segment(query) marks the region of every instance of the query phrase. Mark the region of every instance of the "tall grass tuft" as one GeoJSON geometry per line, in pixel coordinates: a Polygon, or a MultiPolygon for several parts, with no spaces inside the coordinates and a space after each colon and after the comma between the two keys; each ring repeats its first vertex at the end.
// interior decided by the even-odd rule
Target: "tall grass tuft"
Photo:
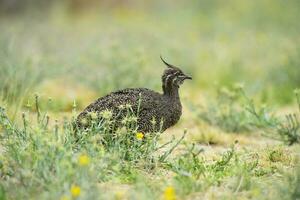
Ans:
{"type": "Polygon", "coordinates": [[[276,117],[270,114],[264,110],[258,110],[255,106],[252,100],[247,96],[243,90],[241,92],[246,100],[245,108],[249,113],[255,117],[257,121],[256,126],[265,129],[265,135],[278,140],[282,141],[288,145],[292,145],[296,143],[300,143],[300,121],[299,117],[300,111],[300,102],[299,91],[297,88],[295,91],[296,100],[297,100],[298,113],[288,114],[283,117],[276,117]]]}

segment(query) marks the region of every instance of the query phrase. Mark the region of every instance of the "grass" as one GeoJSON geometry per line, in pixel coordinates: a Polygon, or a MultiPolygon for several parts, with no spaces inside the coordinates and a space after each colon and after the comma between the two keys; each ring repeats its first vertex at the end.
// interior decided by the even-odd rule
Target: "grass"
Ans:
{"type": "MultiPolygon", "coordinates": [[[[217,126],[223,130],[227,132],[245,132],[250,131],[252,122],[251,117],[248,113],[242,106],[241,96],[240,91],[241,90],[240,86],[236,86],[232,89],[225,87],[223,87],[218,90],[216,100],[215,102],[211,102],[206,106],[199,110],[198,116],[200,119],[205,121],[212,125],[217,126]]],[[[191,109],[197,109],[197,107],[193,106],[192,105],[191,109]]]]}
{"type": "MultiPolygon", "coordinates": [[[[97,124],[87,131],[74,133],[71,121],[67,120],[61,125],[55,123],[52,127],[48,126],[48,118],[37,107],[36,118],[29,121],[25,113],[23,126],[18,126],[12,123],[2,108],[0,123],[3,129],[1,146],[5,147],[1,159],[1,172],[2,182],[1,187],[10,198],[59,198],[63,197],[91,199],[96,197],[108,199],[114,199],[116,195],[129,195],[128,199],[142,193],[147,198],[158,198],[165,192],[162,188],[171,187],[174,192],[168,195],[176,195],[180,198],[207,191],[212,187],[230,187],[226,189],[232,191],[235,196],[244,191],[249,195],[254,195],[252,190],[257,180],[286,174],[285,170],[293,167],[296,163],[296,155],[291,154],[286,147],[272,147],[258,151],[238,149],[238,144],[234,144],[222,153],[211,158],[202,155],[203,149],[183,141],[185,134],[176,141],[172,140],[164,144],[158,145],[160,135],[143,136],[143,140],[135,133],[132,124],[125,125],[121,132],[111,133],[111,121],[97,124]],[[123,194],[117,192],[109,194],[102,195],[101,183],[109,183],[127,185],[130,189],[123,194]],[[172,153],[177,146],[178,148],[181,142],[183,150],[177,157],[172,157],[172,153]],[[229,186],[226,179],[235,179],[229,186]],[[140,189],[140,184],[148,186],[140,189]],[[17,192],[12,188],[19,187],[17,192]],[[166,172],[169,176],[163,176],[166,172]]],[[[257,188],[263,190],[267,188],[257,188]]]]}
{"type": "Polygon", "coordinates": [[[13,14],[1,14],[0,25],[0,199],[165,199],[299,199],[300,174],[299,169],[299,90],[299,52],[299,3],[295,1],[230,1],[225,4],[217,1],[184,2],[172,1],[131,2],[122,6],[113,4],[101,5],[100,12],[87,7],[77,10],[64,1],[55,2],[47,9],[36,10],[28,4],[27,11],[13,14]],[[179,123],[162,134],[156,133],[145,135],[135,131],[136,115],[132,112],[124,121],[124,127],[117,130],[112,129],[113,121],[108,113],[102,113],[107,119],[101,123],[93,122],[93,127],[87,131],[74,130],[72,123],[76,115],[93,100],[115,90],[130,87],[146,87],[157,91],[161,89],[160,77],[164,67],[159,60],[159,55],[163,55],[170,63],[181,66],[184,72],[193,76],[193,81],[184,84],[179,90],[183,106],[183,114],[179,123]]]}

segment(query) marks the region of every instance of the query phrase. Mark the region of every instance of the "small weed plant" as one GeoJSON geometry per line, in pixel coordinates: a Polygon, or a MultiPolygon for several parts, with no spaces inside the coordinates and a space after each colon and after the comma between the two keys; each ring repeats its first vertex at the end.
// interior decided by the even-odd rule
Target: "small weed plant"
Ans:
{"type": "MultiPolygon", "coordinates": [[[[206,107],[198,111],[198,117],[203,120],[214,126],[216,126],[227,132],[232,132],[236,133],[241,132],[248,132],[253,130],[254,124],[257,125],[258,121],[251,113],[244,109],[243,104],[245,99],[243,93],[243,84],[235,84],[231,87],[223,87],[217,90],[217,97],[215,102],[211,103],[206,107]]],[[[266,107],[262,107],[259,112],[260,115],[268,115],[266,107]]]]}
{"type": "Polygon", "coordinates": [[[265,105],[256,106],[253,99],[249,98],[241,85],[236,85],[231,89],[225,88],[219,89],[216,103],[212,104],[206,109],[195,109],[193,105],[191,109],[198,110],[198,117],[212,125],[215,125],[228,132],[238,132],[245,131],[247,132],[257,130],[263,130],[264,134],[265,135],[274,139],[282,141],[287,144],[290,145],[300,142],[300,120],[299,116],[300,112],[300,90],[296,88],[295,93],[298,109],[298,113],[287,114],[283,117],[275,116],[269,107],[265,105]]]}
{"type": "Polygon", "coordinates": [[[298,113],[287,114],[283,117],[276,117],[268,113],[266,109],[257,109],[253,102],[253,100],[248,97],[242,89],[240,93],[244,96],[245,102],[245,108],[256,120],[255,126],[259,128],[264,128],[265,130],[264,132],[266,136],[282,141],[288,145],[292,145],[296,143],[300,143],[300,121],[299,117],[300,111],[300,90],[296,88],[295,93],[297,103],[298,107],[298,113]]]}

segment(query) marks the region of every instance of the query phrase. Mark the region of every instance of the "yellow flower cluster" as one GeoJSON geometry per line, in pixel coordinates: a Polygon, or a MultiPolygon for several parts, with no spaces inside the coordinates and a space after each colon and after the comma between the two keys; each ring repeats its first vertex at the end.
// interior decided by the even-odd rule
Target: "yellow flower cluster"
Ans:
{"type": "Polygon", "coordinates": [[[166,200],[176,200],[176,198],[175,189],[171,186],[169,186],[165,189],[163,199],[166,200]]]}
{"type": "Polygon", "coordinates": [[[74,184],[71,188],[71,193],[73,198],[74,197],[75,198],[80,196],[81,192],[81,188],[79,186],[75,185],[74,184]]]}
{"type": "Polygon", "coordinates": [[[117,191],[115,194],[115,200],[120,200],[125,199],[125,193],[122,191],[117,191]]]}
{"type": "Polygon", "coordinates": [[[138,140],[142,140],[144,138],[144,134],[142,132],[138,132],[137,134],[136,132],[136,139],[138,140]]]}
{"type": "Polygon", "coordinates": [[[69,197],[67,196],[63,196],[59,199],[62,200],[69,200],[69,197]]]}
{"type": "Polygon", "coordinates": [[[90,162],[90,159],[87,155],[83,154],[79,156],[78,161],[79,165],[83,166],[87,166],[90,162]]]}
{"type": "Polygon", "coordinates": [[[65,195],[61,196],[60,200],[67,200],[74,199],[78,198],[81,194],[81,190],[80,186],[76,185],[72,185],[70,189],[71,196],[65,195]]]}

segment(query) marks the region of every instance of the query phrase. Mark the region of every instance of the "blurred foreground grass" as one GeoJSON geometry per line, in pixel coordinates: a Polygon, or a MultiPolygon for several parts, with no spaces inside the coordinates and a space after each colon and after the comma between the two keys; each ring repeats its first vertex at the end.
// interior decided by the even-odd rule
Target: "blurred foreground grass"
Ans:
{"type": "MultiPolygon", "coordinates": [[[[296,166],[299,155],[299,144],[289,147],[261,135],[264,124],[253,130],[253,117],[241,110],[240,100],[231,88],[238,82],[243,84],[247,93],[252,97],[265,121],[273,119],[264,105],[270,105],[281,113],[296,112],[293,90],[300,87],[300,26],[298,20],[300,16],[300,5],[298,1],[269,0],[257,1],[215,1],[164,1],[113,3],[107,5],[87,7],[79,11],[64,1],[53,3],[50,9],[37,10],[30,7],[23,13],[1,14],[0,23],[0,106],[6,108],[14,128],[7,129],[5,120],[1,122],[0,167],[0,199],[5,195],[10,199],[39,198],[46,199],[71,198],[94,199],[99,195],[104,199],[175,199],[239,199],[299,199],[300,176],[296,166]],[[184,107],[182,119],[176,127],[168,130],[157,143],[162,144],[174,135],[179,139],[183,128],[188,128],[188,135],[165,163],[157,161],[159,155],[153,154],[152,161],[142,159],[134,162],[120,159],[120,152],[111,152],[112,148],[103,148],[91,134],[86,136],[85,144],[76,145],[70,129],[63,126],[70,120],[75,100],[78,112],[95,99],[114,90],[130,87],[145,87],[156,90],[161,88],[160,77],[164,67],[159,58],[162,54],[169,62],[182,67],[185,72],[193,76],[193,81],[183,85],[180,91],[184,107]],[[41,107],[50,117],[48,129],[35,123],[35,94],[39,94],[41,107]],[[22,125],[22,111],[26,114],[29,129],[25,131],[22,125]],[[240,142],[231,148],[236,139],[240,142]],[[20,189],[15,193],[15,186],[20,189]]],[[[135,149],[134,156],[139,155],[139,149],[135,149]]]]}

